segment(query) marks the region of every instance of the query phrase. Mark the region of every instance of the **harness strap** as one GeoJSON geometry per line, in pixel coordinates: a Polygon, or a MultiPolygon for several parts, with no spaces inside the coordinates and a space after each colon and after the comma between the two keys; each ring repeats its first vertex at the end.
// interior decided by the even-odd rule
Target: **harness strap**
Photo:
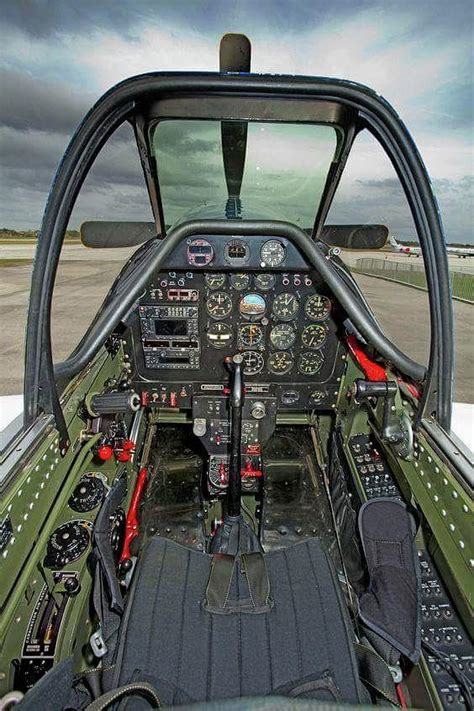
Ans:
{"type": "Polygon", "coordinates": [[[132,682],[107,692],[103,694],[86,707],[85,711],[102,711],[121,699],[125,697],[134,696],[139,696],[145,699],[153,709],[161,708],[160,700],[154,687],[150,684],[146,682],[132,682]]]}
{"type": "Polygon", "coordinates": [[[361,681],[370,687],[375,692],[376,696],[381,697],[393,705],[398,707],[400,706],[393,677],[389,667],[379,655],[372,649],[364,644],[354,643],[355,652],[359,668],[359,674],[361,681]]]}

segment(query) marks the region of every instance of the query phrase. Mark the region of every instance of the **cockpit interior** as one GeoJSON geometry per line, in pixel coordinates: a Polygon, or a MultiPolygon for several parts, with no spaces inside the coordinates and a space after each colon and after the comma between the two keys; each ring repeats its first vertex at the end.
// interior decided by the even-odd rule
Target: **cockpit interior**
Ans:
{"type": "MultiPolygon", "coordinates": [[[[386,336],[340,254],[342,249],[382,249],[389,235],[385,225],[330,225],[326,217],[355,134],[370,124],[395,163],[398,159],[389,130],[396,134],[395,113],[369,90],[347,83],[224,75],[148,75],[125,82],[103,98],[81,126],[59,172],[47,210],[33,280],[27,347],[27,445],[14,441],[2,485],[2,634],[0,685],[8,709],[143,709],[175,706],[187,709],[298,709],[382,705],[459,711],[471,708],[474,673],[469,568],[471,493],[459,458],[447,456],[437,439],[450,389],[440,359],[449,360],[448,315],[438,317],[429,368],[413,360],[386,336]],[[52,364],[47,297],[68,211],[91,161],[118,119],[132,121],[155,219],[153,224],[84,223],[81,238],[88,247],[136,246],[79,344],[64,362],[52,364]],[[289,157],[285,140],[295,127],[309,133],[315,128],[319,165],[309,156],[307,179],[300,195],[278,173],[279,158],[289,157]],[[192,176],[221,208],[179,200],[168,145],[178,145],[183,175],[192,170],[187,156],[196,154],[202,170],[192,176]],[[270,176],[257,174],[259,135],[265,151],[275,147],[275,172],[270,176]],[[260,209],[248,209],[250,195],[260,197],[260,209]]],[[[443,299],[442,258],[429,276],[443,299]]],[[[413,209],[422,210],[422,198],[413,193],[413,209]]],[[[409,145],[398,174],[408,169],[409,145]]]]}

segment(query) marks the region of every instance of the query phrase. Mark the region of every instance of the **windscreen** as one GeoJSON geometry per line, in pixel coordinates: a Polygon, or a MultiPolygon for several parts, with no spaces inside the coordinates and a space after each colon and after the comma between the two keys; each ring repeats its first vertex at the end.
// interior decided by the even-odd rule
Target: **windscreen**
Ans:
{"type": "MultiPolygon", "coordinates": [[[[337,133],[333,127],[326,125],[252,122],[248,124],[246,155],[240,197],[241,217],[249,219],[284,219],[305,228],[311,228],[323,193],[327,175],[337,147],[337,133]]],[[[223,159],[220,121],[200,120],[173,120],[160,121],[152,130],[152,146],[156,160],[165,224],[169,226],[198,215],[217,219],[226,217],[227,191],[223,159]]]]}

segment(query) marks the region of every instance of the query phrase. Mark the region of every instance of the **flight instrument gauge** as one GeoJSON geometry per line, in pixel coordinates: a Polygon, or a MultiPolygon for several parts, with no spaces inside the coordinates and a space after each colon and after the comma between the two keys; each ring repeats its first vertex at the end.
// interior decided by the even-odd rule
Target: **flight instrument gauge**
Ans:
{"type": "Polygon", "coordinates": [[[268,273],[259,273],[254,278],[254,282],[255,288],[259,289],[263,291],[268,291],[274,286],[276,282],[276,278],[274,274],[268,273]]]}
{"type": "Polygon", "coordinates": [[[243,326],[239,329],[239,335],[241,344],[245,347],[253,347],[261,343],[263,336],[263,329],[259,324],[251,323],[243,326]]]}
{"type": "Polygon", "coordinates": [[[301,337],[302,342],[305,347],[313,349],[319,348],[322,346],[326,339],[328,331],[326,326],[319,323],[311,324],[305,327],[302,332],[301,337]]]}
{"type": "Polygon", "coordinates": [[[290,321],[295,318],[299,310],[299,301],[295,296],[289,293],[281,293],[274,299],[272,309],[274,316],[283,321],[290,321]]]}
{"type": "Polygon", "coordinates": [[[289,372],[293,366],[293,360],[290,354],[284,350],[280,352],[276,352],[271,354],[268,360],[267,366],[269,371],[277,375],[283,375],[289,372]]]}
{"type": "Polygon", "coordinates": [[[206,306],[209,315],[213,318],[217,320],[226,318],[232,312],[232,300],[225,292],[214,292],[209,295],[206,306]]]}
{"type": "Polygon", "coordinates": [[[315,321],[324,321],[329,317],[331,309],[331,300],[327,297],[316,294],[311,296],[306,300],[305,307],[305,313],[308,318],[315,321]]]}
{"type": "Polygon", "coordinates": [[[301,353],[298,362],[298,371],[305,375],[313,375],[319,372],[322,366],[324,361],[324,357],[320,351],[308,351],[301,353]]]}
{"type": "Polygon", "coordinates": [[[234,274],[230,277],[230,282],[232,287],[236,290],[241,291],[245,289],[249,286],[250,282],[250,275],[245,273],[240,273],[234,274]]]}
{"type": "Polygon", "coordinates": [[[230,325],[224,322],[217,322],[212,324],[211,324],[207,330],[207,340],[209,344],[215,348],[220,349],[230,345],[232,341],[233,337],[232,329],[230,325]]]}
{"type": "Polygon", "coordinates": [[[239,310],[242,316],[248,320],[253,321],[259,321],[263,316],[266,309],[266,301],[260,294],[250,293],[242,297],[239,304],[239,310]]]}
{"type": "Polygon", "coordinates": [[[284,261],[286,257],[286,248],[284,244],[278,240],[269,240],[263,244],[260,254],[262,266],[270,267],[274,268],[280,266],[284,261]]]}
{"type": "Polygon", "coordinates": [[[221,273],[207,273],[205,276],[205,280],[206,286],[212,290],[221,289],[225,284],[226,279],[226,275],[221,273]]]}
{"type": "Polygon", "coordinates": [[[214,257],[214,250],[211,244],[207,240],[201,239],[193,239],[188,243],[187,252],[187,260],[189,265],[196,266],[206,266],[211,263],[214,257]]]}
{"type": "Polygon", "coordinates": [[[270,333],[270,343],[276,348],[280,350],[291,348],[295,341],[296,337],[296,333],[293,327],[287,323],[279,323],[273,327],[270,333]]]}
{"type": "Polygon", "coordinates": [[[264,360],[261,354],[255,351],[244,351],[242,354],[242,367],[244,375],[251,376],[260,373],[263,368],[264,364],[264,360]]]}

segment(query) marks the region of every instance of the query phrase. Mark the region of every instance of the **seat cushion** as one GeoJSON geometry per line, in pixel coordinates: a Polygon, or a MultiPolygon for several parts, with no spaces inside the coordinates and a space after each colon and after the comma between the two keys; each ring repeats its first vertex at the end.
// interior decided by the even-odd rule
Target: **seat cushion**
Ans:
{"type": "MultiPolygon", "coordinates": [[[[138,564],[135,581],[128,600],[116,656],[115,686],[139,679],[153,683],[163,703],[168,705],[239,697],[264,696],[273,693],[328,701],[361,702],[361,695],[352,641],[352,630],[332,565],[317,539],[308,539],[287,549],[270,552],[265,556],[273,602],[272,610],[252,616],[247,614],[215,615],[205,610],[203,606],[212,557],[156,536],[147,545],[138,564]]],[[[133,699],[133,708],[141,708],[139,699],[133,699]]]]}

